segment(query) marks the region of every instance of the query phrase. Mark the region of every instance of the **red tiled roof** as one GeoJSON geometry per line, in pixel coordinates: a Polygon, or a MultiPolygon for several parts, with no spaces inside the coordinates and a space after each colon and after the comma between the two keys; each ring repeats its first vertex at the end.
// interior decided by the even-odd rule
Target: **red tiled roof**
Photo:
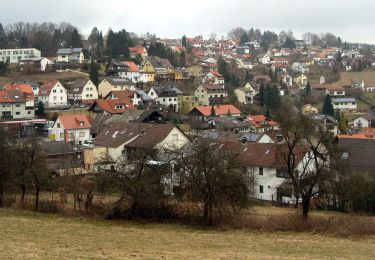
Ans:
{"type": "Polygon", "coordinates": [[[128,66],[128,70],[131,72],[139,72],[139,70],[136,64],[132,61],[123,61],[122,63],[128,66]]]}
{"type": "Polygon", "coordinates": [[[103,99],[108,99],[110,98],[106,98],[108,97],[112,94],[113,95],[118,99],[125,99],[133,97],[133,96],[135,92],[127,89],[120,91],[113,91],[109,92],[109,94],[103,99]]]}
{"type": "Polygon", "coordinates": [[[41,86],[40,86],[39,90],[39,94],[37,95],[42,96],[49,96],[52,89],[57,83],[59,83],[60,82],[56,80],[50,80],[52,81],[47,81],[41,86]]]}
{"type": "Polygon", "coordinates": [[[223,78],[223,74],[222,76],[218,71],[215,71],[211,70],[210,73],[214,75],[214,76],[219,78],[223,78]]]}
{"type": "Polygon", "coordinates": [[[144,53],[145,48],[143,47],[130,47],[129,50],[130,52],[135,54],[138,55],[142,55],[143,51],[144,53]]]}
{"type": "Polygon", "coordinates": [[[62,115],[57,119],[59,119],[64,127],[64,129],[84,129],[91,128],[91,119],[89,116],[83,115],[62,115]],[[83,124],[80,123],[83,122],[83,124]]]}
{"type": "Polygon", "coordinates": [[[25,99],[23,98],[23,94],[21,91],[15,90],[4,90],[0,91],[0,103],[21,103],[25,102],[25,99]]]}
{"type": "Polygon", "coordinates": [[[129,98],[123,98],[121,99],[113,99],[107,100],[101,99],[97,99],[92,106],[98,105],[102,109],[108,113],[113,114],[121,114],[130,109],[136,109],[129,98]],[[125,107],[120,109],[116,109],[116,108],[117,105],[121,105],[125,107]]]}
{"type": "Polygon", "coordinates": [[[18,91],[22,92],[23,96],[26,100],[34,100],[34,93],[31,84],[19,84],[7,83],[9,84],[5,84],[4,88],[8,91],[18,91]]]}
{"type": "MultiPolygon", "coordinates": [[[[241,111],[234,106],[232,105],[218,105],[214,106],[215,111],[215,115],[218,116],[223,115],[227,115],[229,110],[230,115],[231,114],[241,114],[241,111]]],[[[211,106],[198,106],[194,108],[196,109],[205,116],[210,116],[211,114],[211,106]]]]}
{"type": "Polygon", "coordinates": [[[277,126],[278,124],[278,123],[272,120],[268,120],[264,115],[249,115],[247,119],[252,122],[254,122],[256,127],[259,128],[263,128],[265,123],[266,124],[269,126],[277,126]]]}

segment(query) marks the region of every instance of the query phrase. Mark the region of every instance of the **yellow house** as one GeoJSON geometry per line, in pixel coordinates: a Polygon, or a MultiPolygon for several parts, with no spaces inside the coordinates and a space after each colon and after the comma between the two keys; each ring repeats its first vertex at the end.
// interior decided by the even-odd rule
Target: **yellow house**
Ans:
{"type": "Polygon", "coordinates": [[[203,76],[203,67],[201,65],[195,64],[193,65],[192,65],[188,67],[187,67],[186,71],[188,72],[188,76],[190,77],[193,76],[198,79],[201,79],[203,76]]]}
{"type": "Polygon", "coordinates": [[[183,79],[183,75],[182,71],[175,70],[175,78],[176,82],[178,80],[183,80],[184,78],[183,79]]]}
{"type": "Polygon", "coordinates": [[[153,74],[155,73],[155,69],[150,60],[148,59],[146,59],[142,64],[142,69],[140,69],[144,72],[149,73],[153,73],[153,74]]]}
{"type": "Polygon", "coordinates": [[[306,115],[318,114],[320,109],[310,104],[307,104],[303,106],[302,111],[303,114],[306,115]]]}
{"type": "Polygon", "coordinates": [[[178,96],[179,112],[186,114],[190,112],[195,107],[203,105],[203,103],[202,102],[197,100],[194,95],[180,95],[178,96]]]}
{"type": "Polygon", "coordinates": [[[106,77],[99,83],[98,88],[98,95],[102,97],[103,98],[109,93],[112,91],[118,91],[127,89],[131,90],[135,90],[135,85],[131,80],[124,78],[118,78],[106,77]]]}
{"type": "Polygon", "coordinates": [[[300,74],[296,75],[293,79],[293,81],[296,85],[301,86],[306,86],[307,84],[307,76],[304,74],[300,74]]]}

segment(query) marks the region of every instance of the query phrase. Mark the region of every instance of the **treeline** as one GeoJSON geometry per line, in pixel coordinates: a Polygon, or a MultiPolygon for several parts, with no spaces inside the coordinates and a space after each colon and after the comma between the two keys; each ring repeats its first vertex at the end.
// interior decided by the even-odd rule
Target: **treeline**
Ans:
{"type": "Polygon", "coordinates": [[[68,23],[62,23],[58,24],[49,22],[41,23],[30,23],[19,22],[12,24],[10,24],[5,27],[0,23],[0,48],[30,48],[32,47],[41,50],[43,56],[54,56],[58,48],[77,47],[82,47],[82,35],[80,35],[77,28],[68,23]]]}

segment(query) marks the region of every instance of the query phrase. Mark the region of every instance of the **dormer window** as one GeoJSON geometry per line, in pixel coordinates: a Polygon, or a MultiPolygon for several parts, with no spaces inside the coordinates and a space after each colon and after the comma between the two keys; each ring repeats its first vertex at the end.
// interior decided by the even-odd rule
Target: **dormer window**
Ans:
{"type": "Polygon", "coordinates": [[[80,123],[80,126],[84,126],[84,121],[80,121],[79,125],[80,123]]]}

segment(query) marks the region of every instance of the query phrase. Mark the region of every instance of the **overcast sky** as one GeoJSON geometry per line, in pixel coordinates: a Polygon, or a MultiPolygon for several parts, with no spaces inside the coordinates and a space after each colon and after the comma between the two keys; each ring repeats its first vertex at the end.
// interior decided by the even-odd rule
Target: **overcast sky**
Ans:
{"type": "Polygon", "coordinates": [[[110,27],[114,30],[124,29],[140,34],[148,32],[155,33],[160,37],[180,37],[184,34],[191,36],[202,34],[206,37],[213,31],[220,37],[222,35],[226,36],[229,29],[239,26],[249,30],[251,27],[278,31],[291,29],[297,38],[301,38],[304,32],[313,32],[317,33],[330,32],[348,41],[375,43],[375,0],[369,0],[184,0],[95,0],[11,0],[0,0],[2,12],[0,18],[3,25],[19,21],[32,22],[39,22],[50,21],[58,23],[64,21],[68,22],[78,27],[82,33],[88,34],[94,25],[104,32],[110,27]]]}

